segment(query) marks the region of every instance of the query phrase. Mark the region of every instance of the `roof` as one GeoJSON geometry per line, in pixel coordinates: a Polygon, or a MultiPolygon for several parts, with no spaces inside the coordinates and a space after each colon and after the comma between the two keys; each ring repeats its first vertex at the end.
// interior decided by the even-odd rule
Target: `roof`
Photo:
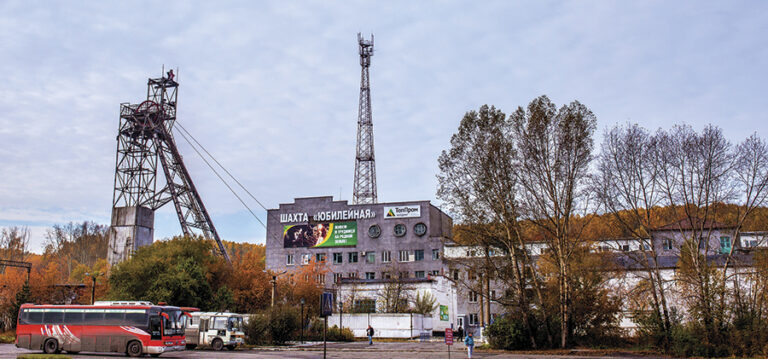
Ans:
{"type": "Polygon", "coordinates": [[[654,229],[658,231],[671,230],[691,230],[695,228],[698,229],[702,228],[707,229],[734,228],[734,226],[730,225],[720,222],[709,220],[705,220],[703,221],[699,218],[694,217],[694,218],[685,218],[654,229]]]}

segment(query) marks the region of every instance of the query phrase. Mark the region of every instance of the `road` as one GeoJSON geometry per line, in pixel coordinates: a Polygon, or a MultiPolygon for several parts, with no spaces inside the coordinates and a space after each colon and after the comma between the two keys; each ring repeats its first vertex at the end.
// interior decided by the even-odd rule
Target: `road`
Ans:
{"type": "MultiPolygon", "coordinates": [[[[434,342],[429,343],[409,342],[376,343],[370,347],[366,342],[355,342],[351,343],[329,343],[327,358],[344,359],[378,358],[393,359],[401,359],[422,358],[427,359],[448,358],[447,346],[442,343],[434,342]]],[[[198,350],[163,354],[160,358],[203,358],[268,359],[287,358],[310,359],[323,358],[322,344],[311,344],[298,347],[264,348],[245,350],[215,352],[207,350],[198,350]]],[[[581,355],[554,356],[550,354],[543,354],[539,355],[476,351],[472,358],[501,359],[522,359],[565,358],[569,359],[628,358],[639,358],[650,359],[654,357],[616,354],[607,356],[581,355]]],[[[23,349],[19,349],[10,344],[0,344],[0,358],[16,358],[19,354],[32,353],[41,353],[23,349]]],[[[125,356],[116,353],[110,354],[81,354],[71,356],[75,359],[121,358],[125,356]]],[[[463,345],[459,344],[451,348],[450,357],[454,359],[466,358],[466,351],[463,345]]]]}

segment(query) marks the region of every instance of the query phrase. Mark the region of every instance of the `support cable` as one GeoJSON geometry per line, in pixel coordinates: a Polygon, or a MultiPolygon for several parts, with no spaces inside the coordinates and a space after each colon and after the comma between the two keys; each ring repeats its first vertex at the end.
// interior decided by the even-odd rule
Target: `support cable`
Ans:
{"type": "Polygon", "coordinates": [[[193,136],[176,120],[175,124],[179,126],[204,152],[230,176],[250,197],[254,200],[266,211],[269,210],[253,195],[252,195],[250,191],[246,188],[212,155],[206,150],[204,146],[197,141],[194,136],[193,136]]]}
{"type": "MultiPolygon", "coordinates": [[[[187,142],[193,149],[202,159],[206,164],[230,191],[241,203],[252,215],[266,230],[266,226],[264,223],[251,209],[243,200],[215,169],[183,132],[177,131],[187,142]]],[[[177,120],[175,124],[181,126],[177,120]]],[[[203,147],[203,151],[208,152],[203,147]]],[[[214,161],[219,162],[214,159],[214,161]]],[[[199,146],[202,148],[202,145],[199,146]]]]}

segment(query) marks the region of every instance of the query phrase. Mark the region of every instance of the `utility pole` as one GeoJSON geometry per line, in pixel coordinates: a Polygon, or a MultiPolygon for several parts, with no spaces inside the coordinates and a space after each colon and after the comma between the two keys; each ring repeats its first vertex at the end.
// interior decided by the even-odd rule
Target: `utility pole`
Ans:
{"type": "Polygon", "coordinates": [[[101,273],[97,272],[93,273],[87,273],[84,275],[89,276],[92,278],[92,289],[91,304],[92,306],[95,302],[95,289],[97,277],[101,275],[101,273]]]}
{"type": "Polygon", "coordinates": [[[374,45],[373,34],[370,40],[365,40],[359,32],[358,39],[361,70],[361,79],[359,105],[357,139],[355,170],[353,189],[353,204],[368,204],[377,203],[377,192],[373,134],[369,69],[374,45]]]}

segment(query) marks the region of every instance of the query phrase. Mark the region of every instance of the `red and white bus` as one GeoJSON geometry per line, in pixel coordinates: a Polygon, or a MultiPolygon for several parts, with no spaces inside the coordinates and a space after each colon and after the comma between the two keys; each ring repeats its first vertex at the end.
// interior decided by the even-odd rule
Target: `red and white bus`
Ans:
{"type": "Polygon", "coordinates": [[[156,357],[165,352],[185,350],[185,312],[178,307],[157,305],[147,302],[97,302],[96,305],[45,305],[23,304],[20,309],[18,317],[16,347],[43,351],[50,354],[58,353],[63,350],[69,353],[86,352],[121,352],[133,357],[149,354],[156,357]]]}

